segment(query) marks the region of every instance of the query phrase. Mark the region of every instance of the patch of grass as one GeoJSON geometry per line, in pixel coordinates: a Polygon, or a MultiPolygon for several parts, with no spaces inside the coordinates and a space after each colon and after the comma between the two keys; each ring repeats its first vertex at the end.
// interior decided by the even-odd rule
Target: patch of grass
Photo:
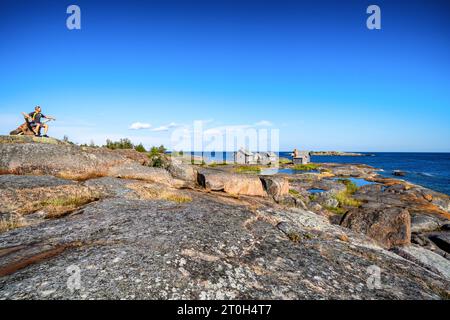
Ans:
{"type": "Polygon", "coordinates": [[[167,194],[162,197],[163,199],[181,204],[182,203],[187,203],[192,201],[192,198],[187,196],[174,194],[167,194]]]}
{"type": "Polygon", "coordinates": [[[324,206],[325,209],[336,214],[342,215],[346,213],[346,210],[344,208],[338,207],[324,206]]]}
{"type": "Polygon", "coordinates": [[[338,207],[324,207],[329,211],[333,212],[337,214],[343,214],[348,211],[344,208],[353,207],[361,207],[361,201],[353,198],[353,194],[359,189],[356,184],[347,179],[338,179],[338,181],[346,186],[346,189],[334,195],[334,197],[339,203],[338,207]]]}
{"type": "Polygon", "coordinates": [[[311,202],[316,200],[318,196],[317,194],[309,194],[309,197],[308,195],[310,202],[311,200],[311,202]]]}
{"type": "Polygon", "coordinates": [[[4,218],[0,219],[0,233],[3,232],[4,232],[21,227],[25,226],[27,224],[21,218],[14,216],[10,216],[8,219],[4,218]]]}
{"type": "Polygon", "coordinates": [[[308,171],[317,170],[320,166],[317,164],[313,163],[309,163],[307,164],[298,164],[293,166],[292,168],[293,170],[302,171],[308,171]]]}
{"type": "Polygon", "coordinates": [[[338,179],[337,181],[344,184],[346,187],[346,192],[351,195],[353,195],[358,189],[357,185],[353,182],[348,179],[338,179]]]}
{"type": "Polygon", "coordinates": [[[292,161],[290,159],[286,158],[279,158],[279,164],[292,164],[292,161]]]}
{"type": "Polygon", "coordinates": [[[345,190],[338,193],[334,196],[337,201],[339,202],[339,206],[342,207],[344,206],[349,207],[357,207],[361,206],[361,202],[360,201],[353,198],[351,193],[350,193],[346,190],[345,190]]]}
{"type": "Polygon", "coordinates": [[[98,198],[85,196],[70,196],[72,197],[57,198],[45,200],[40,203],[40,207],[46,212],[45,218],[58,218],[68,214],[74,211],[80,207],[93,201],[98,200],[98,198]]]}
{"type": "Polygon", "coordinates": [[[294,196],[299,196],[300,194],[297,190],[291,189],[289,189],[289,194],[293,195],[294,196]]]}
{"type": "Polygon", "coordinates": [[[220,163],[212,162],[207,165],[210,167],[214,167],[227,165],[228,164],[221,162],[223,163],[220,163]]]}
{"type": "Polygon", "coordinates": [[[180,193],[176,193],[171,191],[162,189],[155,186],[150,186],[135,184],[131,184],[126,186],[133,190],[134,190],[141,199],[150,200],[165,200],[175,202],[180,204],[183,203],[191,202],[192,198],[186,195],[180,193]]]}
{"type": "Polygon", "coordinates": [[[45,200],[41,202],[41,205],[45,207],[50,206],[77,206],[75,207],[81,206],[88,203],[92,201],[92,197],[87,197],[79,196],[81,197],[75,196],[74,197],[60,198],[51,199],[45,200]]]}
{"type": "Polygon", "coordinates": [[[257,166],[253,166],[247,165],[249,166],[243,165],[235,168],[234,171],[238,173],[257,173],[261,172],[261,167],[257,166]]]}

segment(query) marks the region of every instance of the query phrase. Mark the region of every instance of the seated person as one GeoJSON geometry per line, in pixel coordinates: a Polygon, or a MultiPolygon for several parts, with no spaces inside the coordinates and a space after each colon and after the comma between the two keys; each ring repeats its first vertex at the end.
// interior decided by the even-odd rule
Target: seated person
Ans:
{"type": "Polygon", "coordinates": [[[48,125],[45,123],[41,123],[41,118],[44,118],[52,120],[56,120],[56,119],[50,116],[46,116],[41,113],[41,108],[40,106],[36,106],[34,112],[29,112],[31,113],[27,114],[23,112],[22,113],[27,120],[30,126],[35,134],[35,136],[40,136],[40,131],[41,127],[44,128],[44,133],[43,137],[48,137],[47,133],[48,131],[48,125]]]}

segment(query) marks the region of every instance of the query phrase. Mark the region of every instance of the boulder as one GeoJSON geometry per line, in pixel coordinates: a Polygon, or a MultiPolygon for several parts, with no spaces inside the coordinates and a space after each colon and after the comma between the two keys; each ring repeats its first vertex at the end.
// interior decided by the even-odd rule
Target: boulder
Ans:
{"type": "Polygon", "coordinates": [[[0,174],[37,175],[51,175],[65,179],[80,180],[86,180],[94,178],[107,176],[152,181],[168,184],[173,183],[173,179],[167,171],[161,168],[153,168],[142,165],[150,162],[147,156],[134,150],[111,150],[104,148],[99,148],[81,147],[66,143],[30,143],[26,141],[18,144],[15,140],[10,143],[0,143],[0,174]]]}
{"type": "Polygon", "coordinates": [[[442,222],[437,217],[430,215],[417,213],[413,213],[412,215],[411,213],[411,232],[419,233],[420,232],[426,232],[433,231],[439,229],[442,222]]]}
{"type": "Polygon", "coordinates": [[[48,137],[37,137],[33,135],[31,136],[14,135],[11,135],[7,136],[0,136],[0,144],[21,143],[36,143],[45,144],[66,145],[70,145],[70,143],[59,140],[54,138],[48,137]]]}
{"type": "Polygon", "coordinates": [[[25,143],[0,143],[0,174],[16,174],[23,175],[27,174],[38,175],[51,175],[63,178],[79,180],[84,180],[93,177],[105,176],[109,168],[126,163],[137,163],[117,152],[104,148],[94,148],[80,147],[75,145],[60,143],[51,144],[49,143],[25,143]]]}
{"type": "Polygon", "coordinates": [[[392,175],[397,176],[404,176],[407,174],[403,171],[399,170],[394,170],[392,173],[392,175]]]}
{"type": "Polygon", "coordinates": [[[322,206],[335,208],[338,207],[339,203],[336,199],[335,197],[335,193],[332,191],[327,191],[318,193],[314,194],[316,195],[315,201],[322,205],[322,206]]]}
{"type": "Polygon", "coordinates": [[[392,251],[406,259],[414,262],[422,266],[431,271],[442,275],[448,280],[450,280],[450,261],[439,255],[431,251],[421,247],[415,245],[411,245],[398,248],[393,248],[392,251]]]}
{"type": "Polygon", "coordinates": [[[428,235],[429,239],[435,243],[439,248],[448,253],[450,253],[450,232],[446,231],[444,232],[436,232],[428,235]]]}
{"type": "Polygon", "coordinates": [[[258,176],[247,174],[235,174],[218,171],[207,171],[205,170],[198,173],[197,180],[199,184],[208,190],[215,191],[223,191],[230,194],[237,195],[259,196],[263,197],[267,196],[267,194],[263,187],[262,183],[258,176]]]}
{"type": "Polygon", "coordinates": [[[291,207],[295,207],[300,208],[306,210],[308,209],[304,202],[299,198],[289,194],[288,194],[279,198],[277,201],[279,204],[291,207]]]}
{"type": "Polygon", "coordinates": [[[174,182],[174,179],[170,175],[167,170],[160,168],[142,166],[137,163],[127,163],[111,167],[106,174],[107,176],[125,179],[131,179],[148,181],[166,184],[171,186],[174,182]]]}
{"type": "Polygon", "coordinates": [[[289,194],[289,183],[287,179],[282,177],[268,176],[260,176],[260,179],[262,183],[264,189],[267,193],[268,195],[273,197],[275,201],[279,201],[285,196],[289,194]]]}
{"type": "Polygon", "coordinates": [[[195,171],[193,167],[194,166],[184,163],[179,159],[172,157],[171,160],[168,165],[167,169],[173,177],[184,181],[191,182],[195,182],[197,179],[196,169],[195,171]]]}
{"type": "Polygon", "coordinates": [[[49,176],[28,176],[6,175],[0,175],[0,215],[9,214],[17,214],[24,215],[32,213],[40,209],[56,205],[60,207],[64,206],[73,205],[79,202],[87,202],[92,201],[100,197],[102,193],[98,188],[80,185],[72,181],[65,180],[49,176]]]}
{"type": "Polygon", "coordinates": [[[389,248],[396,246],[409,244],[411,239],[411,226],[410,215],[407,209],[396,207],[389,207],[391,208],[379,209],[373,209],[359,208],[350,210],[343,218],[341,225],[342,226],[367,235],[375,240],[384,247],[389,248]]]}
{"type": "Polygon", "coordinates": [[[113,151],[122,155],[124,156],[124,157],[139,163],[139,164],[147,166],[149,165],[151,161],[146,153],[139,152],[133,149],[117,149],[113,151]]]}

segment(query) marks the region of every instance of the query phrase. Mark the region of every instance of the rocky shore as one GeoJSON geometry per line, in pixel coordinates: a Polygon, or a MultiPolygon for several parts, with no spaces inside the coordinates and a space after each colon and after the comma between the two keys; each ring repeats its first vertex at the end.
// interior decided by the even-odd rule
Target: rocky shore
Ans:
{"type": "MultiPolygon", "coordinates": [[[[0,137],[0,299],[449,299],[450,292],[450,197],[404,181],[379,176],[375,168],[363,165],[319,164],[316,170],[287,173],[262,174],[259,167],[243,171],[233,165],[191,165],[182,159],[166,159],[160,168],[152,167],[147,155],[130,150],[113,150],[76,146],[52,139],[37,140],[29,137],[0,137]]],[[[294,168],[289,164],[283,164],[282,169],[294,168]]]]}

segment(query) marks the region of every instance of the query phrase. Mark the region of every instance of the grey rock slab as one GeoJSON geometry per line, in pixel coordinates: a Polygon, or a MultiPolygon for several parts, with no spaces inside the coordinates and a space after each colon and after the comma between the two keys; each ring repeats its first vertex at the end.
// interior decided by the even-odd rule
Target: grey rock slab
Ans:
{"type": "Polygon", "coordinates": [[[76,183],[74,181],[57,178],[53,176],[31,176],[13,175],[8,174],[4,175],[0,175],[0,189],[7,189],[5,188],[17,189],[47,187],[56,187],[64,185],[72,185],[76,183]]]}
{"type": "Polygon", "coordinates": [[[151,201],[110,198],[88,205],[82,214],[44,222],[36,226],[25,227],[0,234],[0,272],[11,269],[18,258],[36,259],[38,252],[51,252],[52,256],[0,277],[0,298],[17,299],[408,299],[440,299],[442,290],[450,284],[437,275],[424,272],[423,268],[377,246],[368,239],[343,228],[329,224],[327,219],[301,209],[283,210],[264,207],[256,211],[243,205],[224,203],[212,195],[192,192],[193,202],[180,204],[162,200],[151,201]],[[377,290],[367,289],[368,267],[378,265],[382,270],[382,288],[377,290]],[[280,223],[306,236],[299,242],[293,242],[276,226],[280,223]],[[75,288],[68,286],[72,278],[68,270],[79,270],[80,286],[75,288]],[[338,240],[343,234],[348,236],[347,240],[338,240]]]}

